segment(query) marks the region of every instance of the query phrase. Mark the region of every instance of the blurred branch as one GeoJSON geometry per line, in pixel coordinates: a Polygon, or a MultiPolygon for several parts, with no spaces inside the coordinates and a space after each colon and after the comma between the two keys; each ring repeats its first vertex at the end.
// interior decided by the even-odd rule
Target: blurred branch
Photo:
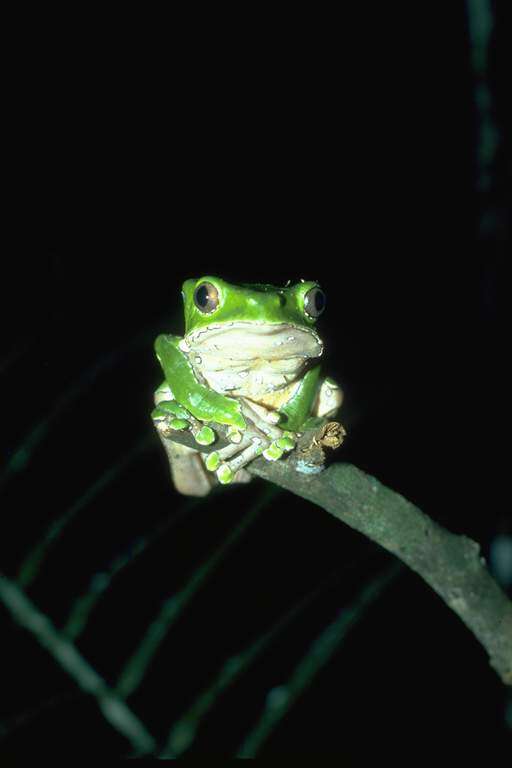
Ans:
{"type": "Polygon", "coordinates": [[[115,580],[128,568],[134,565],[141,556],[153,545],[172,530],[177,524],[182,523],[185,517],[202,502],[198,498],[182,504],[176,513],[171,517],[167,518],[147,534],[137,537],[127,549],[120,554],[104,569],[93,574],[86,592],[78,596],[73,602],[67,619],[63,626],[62,630],[65,636],[76,642],[86,627],[91,614],[101,598],[112,585],[115,580]]]}
{"type": "Polygon", "coordinates": [[[252,758],[256,756],[260,748],[303,692],[308,688],[315,678],[325,667],[340,647],[352,627],[357,624],[367,610],[381,595],[401,571],[401,565],[395,562],[385,570],[385,571],[365,585],[354,601],[342,610],[335,620],[320,633],[296,667],[288,682],[271,690],[267,696],[263,713],[255,725],[244,740],[237,753],[237,758],[252,758]]]}
{"type": "Polygon", "coordinates": [[[60,516],[55,519],[41,538],[24,559],[20,567],[18,575],[18,583],[24,588],[30,586],[38,575],[53,546],[58,542],[65,531],[81,511],[90,505],[92,501],[116,480],[145,452],[151,449],[154,444],[154,439],[149,435],[138,441],[113,465],[106,470],[96,481],[89,485],[85,492],[60,516]]]}
{"type": "MultiPolygon", "coordinates": [[[[188,750],[194,741],[201,725],[207,715],[211,712],[221,696],[243,676],[251,667],[270,647],[307,609],[319,596],[325,593],[326,588],[342,578],[342,573],[338,571],[335,574],[305,596],[297,603],[268,630],[259,636],[256,640],[243,650],[227,659],[205,689],[200,692],[186,712],[172,725],[165,748],[158,756],[162,759],[175,759],[188,750]]],[[[393,567],[394,573],[393,578],[399,574],[402,569],[401,564],[395,563],[393,567]]],[[[352,626],[362,615],[362,611],[352,616],[352,626]]],[[[309,681],[300,678],[305,684],[301,691],[306,687],[309,681]]],[[[378,597],[376,590],[372,597],[378,597]]],[[[316,645],[311,651],[316,652],[316,645]]],[[[289,699],[290,707],[293,701],[289,699]]],[[[382,577],[378,577],[379,583],[382,577]]],[[[344,610],[343,615],[347,615],[344,610]]],[[[273,722],[277,724],[277,719],[273,722]]]]}
{"type": "Polygon", "coordinates": [[[95,697],[99,707],[107,721],[130,742],[136,753],[140,755],[153,753],[155,747],[155,741],[144,725],[120,697],[113,692],[101,677],[82,656],[73,644],[59,634],[45,614],[39,611],[16,584],[0,574],[0,598],[17,623],[28,630],[83,691],[95,697]]]}
{"type": "Polygon", "coordinates": [[[67,411],[91,388],[100,375],[106,372],[115,366],[129,353],[137,347],[148,343],[154,334],[154,329],[150,328],[140,332],[128,342],[104,355],[98,358],[96,362],[83,372],[79,379],[65,390],[56,401],[49,413],[37,423],[13,452],[0,473],[0,490],[9,482],[12,477],[26,469],[34,454],[37,449],[47,436],[56,421],[67,411]]]}
{"type": "MultiPolygon", "coordinates": [[[[273,462],[258,458],[247,467],[251,473],[278,485],[314,503],[395,555],[420,576],[465,623],[489,654],[490,663],[505,684],[512,685],[512,604],[487,570],[478,544],[465,536],[453,534],[440,526],[403,497],[352,465],[337,463],[321,471],[320,458],[323,454],[318,430],[304,433],[297,447],[288,458],[273,462]]],[[[206,452],[213,450],[213,446],[199,447],[188,432],[177,432],[173,440],[206,452]]]]}
{"type": "Polygon", "coordinates": [[[9,737],[19,729],[24,728],[41,717],[66,705],[72,704],[80,699],[84,695],[82,691],[78,690],[64,694],[53,695],[24,710],[18,714],[0,722],[0,741],[9,737]]]}
{"type": "Polygon", "coordinates": [[[181,590],[164,601],[160,611],[148,628],[138,647],[126,664],[120,675],[116,687],[116,691],[122,698],[126,698],[133,694],[141,683],[152,660],[167,636],[170,630],[192,598],[204,584],[220,563],[240,540],[249,527],[257,518],[260,512],[277,493],[276,489],[272,489],[261,496],[227,537],[202,565],[195,569],[193,574],[187,583],[181,590]]]}
{"type": "Polygon", "coordinates": [[[499,212],[491,197],[494,185],[495,167],[500,141],[500,132],[495,120],[489,69],[489,56],[494,23],[494,15],[491,0],[466,0],[466,4],[472,69],[473,73],[474,103],[477,125],[476,150],[476,185],[479,196],[480,214],[479,226],[481,235],[486,237],[494,236],[498,224],[499,212]]]}

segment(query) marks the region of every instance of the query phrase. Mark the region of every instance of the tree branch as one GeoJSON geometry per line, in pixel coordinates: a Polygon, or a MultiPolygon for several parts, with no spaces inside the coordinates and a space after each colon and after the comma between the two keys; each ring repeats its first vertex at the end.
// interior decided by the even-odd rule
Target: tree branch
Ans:
{"type": "MultiPolygon", "coordinates": [[[[463,535],[456,535],[443,528],[403,497],[352,465],[339,463],[322,470],[323,453],[321,443],[322,430],[306,432],[299,442],[298,447],[288,458],[273,462],[258,458],[246,467],[251,473],[276,484],[314,503],[395,555],[420,576],[464,622],[489,654],[491,665],[505,684],[512,685],[512,603],[491,576],[480,553],[480,545],[463,535]]],[[[216,449],[225,441],[206,447],[197,445],[188,432],[177,432],[171,439],[206,452],[216,449]]]]}

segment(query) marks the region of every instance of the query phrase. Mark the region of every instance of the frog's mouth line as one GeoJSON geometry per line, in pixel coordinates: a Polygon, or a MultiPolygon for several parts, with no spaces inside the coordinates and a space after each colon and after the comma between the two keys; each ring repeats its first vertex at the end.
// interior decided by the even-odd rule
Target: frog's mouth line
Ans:
{"type": "Polygon", "coordinates": [[[295,358],[316,358],[323,354],[323,343],[315,330],[286,323],[278,324],[234,321],[226,323],[213,324],[194,331],[185,336],[185,342],[190,351],[241,360],[251,360],[257,358],[264,358],[268,360],[295,358]]]}

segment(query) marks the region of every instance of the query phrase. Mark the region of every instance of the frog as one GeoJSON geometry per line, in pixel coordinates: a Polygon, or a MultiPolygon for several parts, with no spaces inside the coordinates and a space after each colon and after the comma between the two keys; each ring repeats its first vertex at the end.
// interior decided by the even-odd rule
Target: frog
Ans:
{"type": "Polygon", "coordinates": [[[322,378],[320,360],[324,352],[324,343],[315,326],[326,307],[326,295],[318,282],[304,279],[281,287],[262,283],[234,284],[214,275],[186,279],[182,287],[185,327],[183,336],[160,334],[156,339],[154,348],[165,378],[154,394],[153,423],[167,450],[173,482],[177,491],[188,496],[206,496],[214,486],[250,482],[247,466],[259,456],[270,462],[279,461],[295,450],[298,439],[311,421],[333,417],[342,404],[343,391],[331,377],[322,378]],[[192,434],[197,450],[172,440],[173,435],[186,429],[192,434]],[[214,449],[220,433],[227,439],[227,446],[214,449]]]}

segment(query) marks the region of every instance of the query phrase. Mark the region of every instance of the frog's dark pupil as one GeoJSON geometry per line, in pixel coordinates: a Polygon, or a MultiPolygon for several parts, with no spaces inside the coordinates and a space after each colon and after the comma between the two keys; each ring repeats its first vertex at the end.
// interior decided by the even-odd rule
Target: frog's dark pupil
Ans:
{"type": "Polygon", "coordinates": [[[196,300],[197,304],[201,307],[205,307],[208,305],[209,297],[209,291],[207,285],[202,285],[197,289],[196,294],[196,300]]]}
{"type": "Polygon", "coordinates": [[[324,310],[326,302],[325,296],[321,290],[316,290],[314,297],[314,305],[317,312],[320,313],[324,310]]]}

